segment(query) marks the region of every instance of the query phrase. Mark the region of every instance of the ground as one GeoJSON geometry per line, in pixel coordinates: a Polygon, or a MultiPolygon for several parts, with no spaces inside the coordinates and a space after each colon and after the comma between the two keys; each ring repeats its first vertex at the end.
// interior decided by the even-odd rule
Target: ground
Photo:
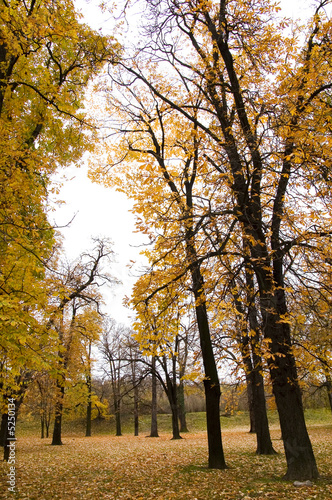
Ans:
{"type": "Polygon", "coordinates": [[[293,483],[282,481],[281,477],[285,471],[285,461],[278,426],[272,425],[273,444],[278,453],[275,457],[255,456],[255,436],[248,433],[247,427],[229,426],[223,431],[223,443],[228,469],[221,471],[207,469],[207,444],[205,431],[184,434],[184,439],[172,441],[170,434],[164,433],[158,438],[147,438],[143,433],[138,438],[128,434],[121,437],[98,435],[88,438],[80,437],[75,433],[68,433],[63,437],[64,446],[50,446],[51,439],[43,440],[33,435],[19,436],[17,443],[15,471],[16,493],[10,493],[6,482],[9,465],[1,461],[2,482],[0,486],[0,498],[39,500],[97,500],[101,499],[124,500],[208,500],[221,499],[225,500],[272,499],[306,500],[317,499],[332,499],[332,425],[325,422],[308,426],[321,476],[312,486],[295,487],[293,483]]]}

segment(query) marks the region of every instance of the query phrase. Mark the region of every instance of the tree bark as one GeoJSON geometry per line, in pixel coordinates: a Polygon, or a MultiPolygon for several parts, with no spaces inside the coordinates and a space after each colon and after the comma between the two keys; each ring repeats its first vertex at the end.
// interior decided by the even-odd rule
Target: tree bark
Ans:
{"type": "Polygon", "coordinates": [[[262,374],[262,360],[260,352],[259,334],[260,330],[257,318],[257,310],[255,306],[254,287],[252,276],[246,265],[246,299],[248,304],[246,315],[238,292],[233,291],[233,295],[237,311],[241,317],[241,323],[240,332],[238,336],[238,343],[241,353],[246,375],[249,407],[251,427],[250,431],[256,433],[257,446],[256,453],[259,454],[271,455],[276,453],[273,447],[268,424],[264,386],[264,380],[262,374]],[[249,329],[247,323],[247,316],[249,320],[249,329]]]}
{"type": "Polygon", "coordinates": [[[51,415],[48,415],[45,420],[46,432],[46,438],[49,438],[49,430],[51,418],[51,415]]]}
{"type": "Polygon", "coordinates": [[[116,429],[116,436],[122,436],[121,419],[121,401],[118,395],[118,394],[115,395],[114,406],[115,413],[116,429]]]}
{"type": "Polygon", "coordinates": [[[159,437],[158,433],[157,414],[157,381],[155,369],[156,364],[156,360],[154,356],[152,358],[152,392],[151,413],[151,428],[150,437],[159,437]]]}
{"type": "Polygon", "coordinates": [[[179,428],[179,421],[178,406],[176,402],[171,403],[172,419],[172,440],[182,439],[179,428]]]}
{"type": "Polygon", "coordinates": [[[268,360],[273,390],[279,415],[282,436],[287,463],[287,471],[284,479],[293,480],[310,480],[318,478],[318,471],[312,447],[305,423],[301,392],[299,387],[295,360],[291,347],[290,324],[281,321],[281,307],[286,313],[286,302],[283,288],[279,288],[275,293],[273,300],[267,300],[263,297],[262,304],[265,337],[269,339],[271,351],[268,360]]]}
{"type": "Polygon", "coordinates": [[[167,369],[166,358],[164,357],[162,362],[166,378],[166,391],[168,399],[170,404],[172,416],[172,431],[173,435],[172,439],[174,440],[178,439],[182,439],[180,435],[179,428],[179,417],[177,397],[176,371],[176,359],[173,355],[173,377],[171,378],[169,374],[167,369]]]}
{"type": "Polygon", "coordinates": [[[90,373],[87,376],[87,381],[86,379],[87,384],[88,394],[88,398],[86,414],[86,437],[91,437],[91,433],[92,415],[92,398],[91,400],[92,392],[91,376],[90,373]]]}
{"type": "Polygon", "coordinates": [[[41,439],[44,439],[45,435],[45,419],[44,415],[41,415],[41,439]]]}
{"type": "Polygon", "coordinates": [[[8,417],[8,413],[6,412],[5,411],[2,415],[1,421],[0,432],[0,446],[5,446],[7,430],[8,417]]]}
{"type": "Polygon", "coordinates": [[[256,433],[255,417],[254,410],[253,392],[252,381],[250,375],[251,374],[246,374],[247,393],[248,405],[249,414],[250,422],[250,426],[249,433],[256,433]]]}
{"type": "Polygon", "coordinates": [[[52,445],[62,445],[62,424],[63,404],[63,400],[65,392],[65,390],[64,386],[59,387],[59,384],[57,388],[58,389],[60,394],[59,397],[56,402],[55,407],[55,418],[53,432],[52,445]]]}
{"type": "Polygon", "coordinates": [[[187,425],[186,416],[185,402],[184,393],[184,385],[182,380],[180,380],[180,382],[177,388],[178,410],[179,410],[180,432],[181,433],[185,433],[189,432],[187,425]]]}
{"type": "Polygon", "coordinates": [[[253,392],[253,410],[254,414],[255,430],[257,438],[257,447],[256,452],[257,454],[272,455],[276,453],[273,447],[269,429],[266,407],[266,403],[263,379],[262,375],[254,368],[254,369],[251,375],[253,392]]]}
{"type": "Polygon", "coordinates": [[[139,435],[139,401],[138,386],[135,379],[134,384],[135,382],[134,389],[134,435],[137,436],[139,435]]]}
{"type": "Polygon", "coordinates": [[[324,385],[326,386],[329,403],[331,411],[332,413],[332,381],[331,377],[327,371],[326,369],[325,372],[325,381],[324,385]]]}
{"type": "MultiPolygon", "coordinates": [[[[220,398],[221,394],[217,368],[212,345],[206,306],[205,287],[204,279],[198,261],[198,256],[196,250],[194,236],[194,229],[191,220],[186,229],[186,250],[188,262],[192,264],[191,274],[192,284],[192,288],[195,300],[195,309],[204,369],[204,384],[206,407],[207,435],[208,435],[208,452],[209,456],[208,461],[209,468],[222,469],[227,468],[224,456],[221,433],[220,418],[220,398]]],[[[192,195],[192,184],[186,182],[186,195],[188,215],[192,215],[193,200],[192,195]]]]}
{"type": "Polygon", "coordinates": [[[202,299],[200,290],[204,290],[204,286],[197,286],[198,283],[202,284],[203,278],[200,273],[199,269],[196,269],[194,274],[193,281],[196,285],[195,287],[196,311],[197,323],[199,332],[205,375],[204,383],[206,406],[206,414],[208,443],[209,457],[208,462],[209,468],[219,469],[223,469],[227,468],[224,456],[221,436],[220,415],[220,399],[221,393],[217,370],[211,340],[205,303],[201,303],[202,299]]]}

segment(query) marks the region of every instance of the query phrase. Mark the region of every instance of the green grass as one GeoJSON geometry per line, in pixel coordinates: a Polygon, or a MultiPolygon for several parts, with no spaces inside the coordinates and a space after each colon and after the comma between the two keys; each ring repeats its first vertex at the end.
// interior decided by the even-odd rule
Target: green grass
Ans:
{"type": "MultiPolygon", "coordinates": [[[[236,429],[249,430],[249,417],[248,412],[238,412],[229,417],[221,416],[221,425],[222,431],[236,429]]],[[[308,426],[332,426],[332,412],[328,409],[311,409],[305,411],[306,421],[308,426]]],[[[115,432],[115,420],[113,415],[109,418],[101,421],[94,420],[92,423],[92,435],[113,435],[115,432]]],[[[189,431],[193,433],[206,430],[206,417],[204,412],[187,413],[187,423],[189,431]]],[[[63,434],[81,436],[85,436],[85,423],[83,419],[71,420],[64,418],[63,425],[63,434]]],[[[25,420],[22,418],[18,423],[17,428],[19,436],[27,436],[38,435],[40,432],[40,423],[36,420],[25,420]]],[[[158,414],[158,428],[159,434],[170,433],[172,429],[171,420],[171,415],[167,414],[158,414]]],[[[125,414],[122,418],[122,433],[127,436],[134,433],[133,417],[125,414]]],[[[139,421],[139,433],[148,435],[150,431],[150,415],[141,415],[139,421]]],[[[279,429],[278,415],[276,411],[269,411],[268,416],[271,429],[279,429]]],[[[51,434],[53,427],[51,423],[50,430],[51,434]]]]}

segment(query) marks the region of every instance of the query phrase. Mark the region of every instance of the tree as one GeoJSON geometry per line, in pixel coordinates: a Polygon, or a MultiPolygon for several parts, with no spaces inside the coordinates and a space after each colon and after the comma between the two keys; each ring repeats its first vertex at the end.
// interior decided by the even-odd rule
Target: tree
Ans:
{"type": "MultiPolygon", "coordinates": [[[[205,160],[219,174],[223,187],[222,199],[224,206],[228,202],[234,224],[228,225],[230,236],[234,229],[241,234],[249,249],[248,262],[253,271],[257,291],[265,341],[269,346],[266,356],[279,415],[287,463],[286,479],[313,479],[319,475],[305,423],[292,340],[287,303],[288,292],[285,281],[287,273],[297,259],[297,250],[302,246],[319,248],[330,237],[331,216],[329,191],[331,182],[329,171],[331,148],[329,108],[331,87],[330,56],[330,23],[323,10],[329,0],[320,0],[304,35],[305,42],[301,44],[284,34],[282,22],[279,26],[273,19],[275,7],[268,2],[253,0],[212,2],[208,0],[200,1],[156,0],[148,3],[146,26],[149,42],[144,45],[144,40],[134,55],[134,64],[128,64],[128,58],[119,63],[130,82],[142,85],[205,135],[205,160]],[[201,104],[197,110],[197,95],[201,96],[201,104]]],[[[223,254],[227,250],[224,239],[216,243],[215,253],[223,254]]],[[[225,225],[225,217],[219,216],[220,223],[225,225]]]]}
{"type": "Polygon", "coordinates": [[[157,408],[157,387],[156,356],[152,356],[151,367],[151,424],[150,437],[159,437],[158,431],[157,408]]]}
{"type": "MultiPolygon", "coordinates": [[[[155,400],[155,378],[158,378],[165,391],[170,405],[172,416],[172,429],[173,435],[172,439],[181,439],[179,428],[178,386],[177,379],[178,372],[177,368],[178,344],[178,336],[176,332],[174,336],[174,328],[178,328],[179,318],[172,317],[172,312],[169,307],[165,314],[152,313],[150,308],[146,307],[142,315],[142,309],[139,316],[140,321],[135,323],[136,332],[135,337],[138,342],[144,354],[152,356],[151,371],[154,378],[153,383],[152,403],[154,407],[155,400]],[[157,368],[157,363],[161,369],[161,375],[157,368]]],[[[155,437],[156,431],[151,428],[151,437],[155,437]]]]}
{"type": "Polygon", "coordinates": [[[54,414],[54,408],[55,396],[54,392],[55,386],[54,381],[48,372],[44,371],[45,372],[35,373],[33,377],[33,381],[27,389],[24,399],[24,406],[28,411],[32,411],[32,413],[40,418],[41,430],[41,439],[48,438],[51,419],[54,414]]]}
{"type": "MultiPolygon", "coordinates": [[[[263,373],[264,367],[263,360],[264,342],[262,342],[262,333],[261,322],[259,317],[257,300],[255,296],[255,288],[253,274],[247,263],[243,262],[242,268],[238,265],[232,267],[230,262],[228,266],[229,277],[227,281],[227,293],[223,292],[220,296],[226,296],[225,309],[219,321],[223,331],[222,336],[227,338],[231,337],[231,350],[233,346],[232,356],[234,356],[234,350],[240,353],[240,362],[246,376],[248,399],[252,430],[256,433],[257,441],[256,453],[270,455],[275,453],[270,436],[266,406],[263,373]],[[228,326],[233,315],[233,329],[228,326]]],[[[223,342],[219,350],[228,352],[229,348],[225,350],[223,342]]],[[[218,295],[219,289],[214,292],[218,295]]]]}
{"type": "Polygon", "coordinates": [[[109,319],[105,324],[103,335],[100,345],[100,349],[104,359],[107,363],[106,372],[110,379],[112,392],[113,404],[116,426],[116,436],[122,436],[121,415],[121,403],[125,389],[123,389],[124,381],[124,366],[127,366],[124,342],[124,335],[125,327],[116,324],[115,320],[109,319]]]}
{"type": "Polygon", "coordinates": [[[61,436],[63,405],[67,375],[74,345],[77,337],[88,328],[87,319],[80,311],[93,306],[98,312],[101,298],[97,288],[103,283],[112,281],[111,276],[103,271],[104,261],[110,260],[112,252],[106,241],[96,239],[93,253],[84,252],[77,261],[71,266],[56,280],[54,276],[51,278],[54,284],[54,297],[49,320],[49,329],[53,329],[57,333],[58,349],[56,376],[57,398],[55,408],[55,418],[52,445],[62,445],[61,436]]]}
{"type": "MultiPolygon", "coordinates": [[[[145,275],[135,283],[132,300],[135,305],[137,318],[134,324],[134,336],[143,354],[151,358],[151,362],[141,361],[150,367],[152,376],[152,427],[156,413],[154,406],[156,400],[156,379],[158,379],[168,399],[172,415],[172,425],[173,439],[181,439],[180,432],[187,432],[187,428],[185,416],[184,389],[184,379],[188,374],[188,354],[190,339],[187,313],[188,303],[181,303],[179,296],[175,301],[171,291],[167,290],[146,304],[136,300],[141,294],[142,287],[140,281],[145,281],[145,275]]],[[[157,437],[156,425],[151,431],[151,437],[157,437]]]]}
{"type": "MultiPolygon", "coordinates": [[[[190,285],[195,301],[195,308],[205,372],[204,386],[206,391],[209,452],[209,465],[213,468],[226,468],[221,437],[219,412],[220,390],[217,371],[210,336],[204,278],[197,248],[199,244],[196,240],[199,225],[206,215],[204,211],[210,209],[203,204],[196,207],[196,190],[195,185],[205,181],[205,173],[198,175],[200,139],[196,126],[192,126],[181,120],[176,126],[172,114],[148,93],[140,93],[140,89],[129,86],[117,75],[114,79],[114,83],[123,93],[124,102],[109,93],[110,113],[117,113],[114,132],[119,134],[121,143],[112,144],[108,164],[118,165],[132,160],[131,170],[120,174],[115,180],[127,194],[136,200],[137,213],[142,214],[143,218],[138,220],[138,227],[155,241],[155,248],[150,257],[153,266],[159,262],[167,262],[167,268],[160,266],[158,278],[160,284],[159,291],[165,287],[169,271],[175,276],[180,273],[180,277],[190,275],[190,285]],[[139,162],[145,162],[146,172],[143,177],[139,162]],[[123,173],[126,177],[126,186],[121,185],[123,173]],[[183,135],[183,125],[188,127],[187,133],[183,135]],[[158,188],[152,186],[158,178],[158,188]],[[199,209],[204,213],[199,220],[199,209]],[[163,232],[158,239],[158,230],[163,232]],[[124,120],[118,125],[121,116],[124,120]],[[173,159],[175,154],[179,160],[173,159]]],[[[100,170],[93,173],[94,179],[101,179],[107,183],[112,182],[104,171],[100,170]]],[[[150,293],[155,294],[156,290],[150,293]]]]}
{"type": "Polygon", "coordinates": [[[1,0],[0,5],[0,154],[0,248],[2,257],[0,264],[0,307],[2,319],[1,341],[1,356],[6,358],[6,372],[0,374],[0,384],[6,394],[9,386],[16,390],[15,380],[19,375],[22,364],[32,370],[48,369],[49,356],[44,354],[49,341],[47,330],[40,322],[48,300],[45,271],[51,260],[56,242],[55,232],[48,220],[48,196],[52,190],[51,178],[57,168],[73,161],[78,161],[84,152],[91,149],[96,140],[95,125],[88,117],[83,105],[84,93],[88,83],[100,70],[106,62],[113,62],[118,46],[110,37],[103,37],[79,21],[72,0],[26,1],[22,2],[1,0]]]}
{"type": "Polygon", "coordinates": [[[130,369],[130,385],[132,386],[134,394],[133,397],[133,403],[134,407],[133,411],[134,415],[134,435],[137,436],[139,435],[139,415],[140,397],[139,393],[140,385],[145,375],[144,370],[143,373],[140,367],[141,354],[140,356],[139,346],[132,336],[132,332],[130,332],[130,337],[127,338],[125,343],[126,351],[126,356],[128,360],[130,369]]]}

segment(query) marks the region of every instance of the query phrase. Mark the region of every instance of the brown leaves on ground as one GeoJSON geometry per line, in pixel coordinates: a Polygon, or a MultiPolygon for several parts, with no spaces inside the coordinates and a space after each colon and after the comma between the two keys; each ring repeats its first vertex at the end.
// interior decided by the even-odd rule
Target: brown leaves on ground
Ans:
{"type": "Polygon", "coordinates": [[[331,475],[332,451],[331,428],[316,427],[310,432],[321,476],[320,480],[309,487],[296,488],[292,483],[280,481],[285,469],[285,463],[279,431],[272,431],[273,443],[279,454],[273,457],[255,456],[255,436],[248,434],[245,430],[225,431],[223,437],[226,458],[229,468],[224,471],[206,469],[207,445],[205,433],[189,434],[179,441],[170,441],[170,435],[154,438],[128,436],[118,437],[97,436],[89,438],[64,437],[64,446],[51,446],[49,441],[32,438],[19,438],[17,445],[16,466],[16,494],[8,493],[5,477],[8,471],[8,464],[1,462],[2,478],[0,498],[39,500],[93,500],[100,499],[123,500],[208,500],[221,499],[225,500],[272,499],[320,500],[332,498],[332,479],[331,475]]]}

